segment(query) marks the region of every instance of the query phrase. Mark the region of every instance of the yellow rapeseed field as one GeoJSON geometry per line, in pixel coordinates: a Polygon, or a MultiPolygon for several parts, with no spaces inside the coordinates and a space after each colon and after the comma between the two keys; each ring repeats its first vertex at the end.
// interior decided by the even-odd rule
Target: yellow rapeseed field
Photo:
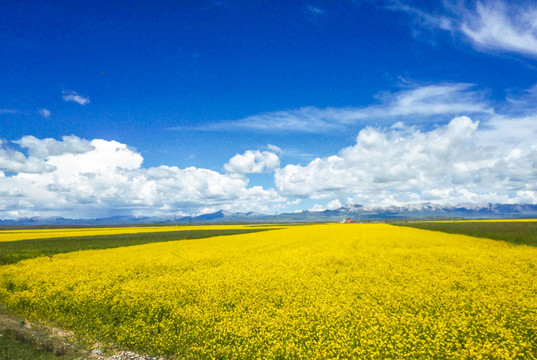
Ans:
{"type": "MultiPolygon", "coordinates": [[[[526,219],[493,219],[471,220],[444,220],[428,221],[426,222],[435,223],[488,223],[486,222],[495,223],[500,223],[498,222],[505,223],[519,223],[536,222],[537,220],[537,219],[528,218],[526,219]]],[[[416,222],[424,222],[422,221],[413,221],[416,222]]]]}
{"type": "Polygon", "coordinates": [[[166,226],[144,227],[121,227],[99,228],[79,228],[57,229],[33,229],[11,230],[0,230],[0,242],[11,241],[35,239],[73,237],[108,235],[144,233],[148,233],[197,230],[203,230],[208,229],[212,230],[225,229],[241,229],[248,228],[248,225],[228,225],[194,226],[188,225],[186,226],[166,226]]]}
{"type": "Polygon", "coordinates": [[[362,359],[396,358],[401,359],[537,359],[537,248],[511,245],[503,242],[381,224],[332,224],[287,227],[279,230],[187,241],[158,243],[122,248],[78,252],[34,259],[0,267],[0,299],[11,309],[67,328],[100,341],[111,341],[136,350],[175,355],[180,358],[303,359],[355,358],[362,359]]]}

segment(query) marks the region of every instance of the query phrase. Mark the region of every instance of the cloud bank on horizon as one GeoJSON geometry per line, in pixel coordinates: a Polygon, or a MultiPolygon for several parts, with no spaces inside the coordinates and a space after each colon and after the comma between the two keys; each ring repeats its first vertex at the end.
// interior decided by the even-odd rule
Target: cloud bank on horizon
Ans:
{"type": "MultiPolygon", "coordinates": [[[[494,112],[483,98],[463,93],[464,104],[452,98],[450,102],[460,104],[461,112],[487,114],[487,119],[479,121],[465,115],[452,117],[447,123],[425,131],[419,123],[409,126],[399,120],[389,126],[367,126],[358,132],[354,145],[343,148],[338,153],[302,164],[280,165],[280,158],[274,151],[286,152],[271,144],[272,151],[249,150],[233,156],[223,166],[225,172],[193,167],[163,166],[144,168],[142,155],[125,144],[100,139],[86,140],[73,135],[57,140],[26,136],[12,142],[2,141],[0,151],[0,214],[4,219],[41,215],[56,215],[76,217],[92,217],[119,214],[154,214],[163,215],[211,212],[220,209],[235,211],[255,210],[268,212],[285,210],[291,203],[305,199],[329,201],[329,205],[351,203],[374,205],[388,205],[427,202],[450,204],[465,202],[537,203],[537,114],[512,117],[494,112]],[[248,173],[273,173],[274,187],[249,186],[248,173]]],[[[415,115],[452,115],[451,107],[425,101],[428,105],[415,107],[415,115]]],[[[410,93],[432,93],[433,100],[446,89],[466,89],[468,85],[452,84],[412,89],[410,93]]],[[[374,113],[411,116],[415,102],[403,100],[408,106],[404,112],[389,103],[385,108],[375,106],[374,113]]],[[[405,90],[395,98],[407,99],[409,91],[405,90]]],[[[518,105],[526,104],[529,98],[524,98],[518,105]]]]}
{"type": "Polygon", "coordinates": [[[283,198],[273,189],[263,189],[259,186],[249,187],[247,178],[231,174],[222,174],[211,170],[192,167],[181,169],[177,167],[163,166],[148,168],[141,167],[143,159],[141,155],[126,145],[113,141],[95,139],[90,141],[73,136],[66,136],[60,141],[52,139],[37,139],[31,136],[26,136],[15,142],[28,152],[28,157],[18,151],[2,148],[0,152],[0,203],[0,212],[4,218],[15,218],[40,215],[49,216],[59,215],[85,218],[129,214],[141,216],[145,214],[161,215],[197,213],[222,208],[245,209],[251,208],[268,209],[269,204],[284,202],[283,198]]]}
{"type": "MultiPolygon", "coordinates": [[[[402,79],[398,73],[398,88],[377,93],[368,104],[349,106],[326,106],[306,105],[293,108],[256,112],[226,120],[210,120],[197,124],[188,123],[166,128],[166,132],[186,134],[222,134],[232,142],[241,137],[260,136],[253,142],[226,151],[216,150],[227,158],[217,166],[178,166],[169,165],[144,166],[144,159],[152,153],[135,150],[138,145],[106,136],[85,138],[74,131],[55,137],[37,136],[25,127],[26,134],[10,139],[0,139],[0,220],[37,216],[60,216],[72,218],[89,218],[119,215],[177,215],[200,214],[219,210],[273,212],[291,211],[314,204],[313,209],[335,208],[350,203],[369,205],[396,205],[425,202],[448,204],[465,203],[537,203],[537,83],[527,89],[505,87],[506,94],[502,98],[475,82],[456,82],[439,79],[419,82],[402,79]],[[311,147],[322,147],[322,142],[336,134],[343,135],[339,144],[321,155],[310,158],[296,156],[298,142],[307,138],[311,147]],[[257,181],[262,177],[269,180],[261,185],[257,181]]],[[[475,51],[490,56],[514,56],[535,74],[535,59],[537,55],[537,6],[528,1],[515,4],[498,1],[477,1],[466,7],[463,2],[443,1],[437,9],[421,8],[410,3],[394,0],[384,2],[382,7],[388,12],[407,17],[414,32],[446,33],[475,51]]],[[[61,92],[61,99],[77,112],[97,106],[97,100],[70,90],[61,92]]],[[[304,12],[313,27],[330,16],[330,8],[307,5],[304,12]]],[[[40,115],[41,124],[51,124],[60,112],[45,103],[30,112],[40,115]]],[[[0,109],[0,116],[23,116],[25,112],[9,106],[0,109]]],[[[69,119],[79,119],[71,112],[69,119]]]]}

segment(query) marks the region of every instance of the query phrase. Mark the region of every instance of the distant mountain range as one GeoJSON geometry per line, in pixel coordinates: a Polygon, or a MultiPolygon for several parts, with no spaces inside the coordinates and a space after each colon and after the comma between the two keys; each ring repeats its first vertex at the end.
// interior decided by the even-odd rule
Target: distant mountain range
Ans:
{"type": "Polygon", "coordinates": [[[105,218],[89,219],[70,219],[58,217],[48,218],[33,217],[14,220],[0,220],[0,226],[13,226],[73,225],[111,225],[144,224],[184,224],[207,223],[274,223],[309,222],[329,222],[340,221],[349,217],[356,221],[427,219],[492,219],[515,218],[537,218],[537,205],[523,204],[475,204],[471,203],[449,206],[430,203],[421,203],[401,206],[380,207],[356,205],[347,205],[338,209],[319,211],[304,211],[293,213],[286,213],[274,215],[262,214],[254,212],[240,213],[233,213],[223,210],[212,213],[178,218],[174,217],[147,217],[117,216],[105,218]]]}

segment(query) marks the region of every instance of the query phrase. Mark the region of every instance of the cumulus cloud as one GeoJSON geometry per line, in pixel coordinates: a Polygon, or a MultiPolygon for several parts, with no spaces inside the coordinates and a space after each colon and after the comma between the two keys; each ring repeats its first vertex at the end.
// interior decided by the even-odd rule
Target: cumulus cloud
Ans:
{"type": "Polygon", "coordinates": [[[319,204],[313,204],[315,205],[311,207],[308,211],[317,212],[326,210],[326,207],[323,206],[319,204]]]}
{"type": "Polygon", "coordinates": [[[395,93],[382,93],[376,96],[380,100],[380,104],[359,108],[350,107],[346,108],[330,108],[304,107],[292,110],[272,112],[254,115],[239,120],[208,124],[196,129],[201,130],[229,130],[244,129],[268,132],[285,132],[289,131],[311,133],[327,132],[342,129],[351,125],[362,125],[374,121],[378,123],[392,123],[399,118],[406,119],[410,118],[414,122],[424,121],[433,117],[451,116],[463,114],[468,115],[480,113],[491,115],[495,111],[483,98],[483,94],[475,90],[473,84],[459,83],[445,83],[413,86],[395,93]]]}
{"type": "Polygon", "coordinates": [[[330,201],[327,206],[327,209],[332,210],[338,209],[342,207],[344,205],[337,199],[330,201]]]}
{"type": "Polygon", "coordinates": [[[146,215],[197,213],[222,209],[237,211],[255,210],[262,211],[285,200],[273,189],[267,189],[257,186],[248,187],[248,179],[231,174],[222,174],[211,170],[192,167],[182,169],[172,166],[163,166],[147,168],[142,167],[143,157],[123,143],[98,139],[89,141],[68,135],[61,140],[43,139],[27,136],[15,142],[22,148],[28,151],[28,157],[21,152],[9,149],[7,143],[0,142],[0,167],[15,175],[0,174],[0,218],[14,218],[29,216],[99,217],[121,214],[146,215]]]}
{"type": "Polygon", "coordinates": [[[275,183],[282,195],[322,199],[350,197],[356,203],[379,205],[389,205],[427,201],[443,203],[474,202],[514,202],[531,200],[537,189],[537,145],[524,146],[494,145],[482,140],[482,136],[498,136],[499,129],[490,128],[482,134],[478,130],[478,121],[472,121],[468,116],[454,117],[448,124],[426,132],[410,127],[381,128],[367,127],[360,131],[356,139],[356,144],[344,149],[337,155],[315,159],[305,166],[289,165],[275,171],[275,183]]]}
{"type": "Polygon", "coordinates": [[[78,94],[74,91],[64,91],[62,97],[62,99],[66,102],[74,102],[84,106],[90,103],[90,101],[89,97],[83,96],[78,94]]]}
{"type": "Polygon", "coordinates": [[[237,154],[230,159],[228,163],[224,165],[225,170],[230,173],[246,174],[249,173],[259,173],[270,172],[280,165],[279,157],[275,153],[267,151],[252,150],[248,150],[243,154],[237,154]]]}
{"type": "Polygon", "coordinates": [[[31,157],[27,157],[21,152],[8,148],[4,148],[4,142],[0,141],[0,158],[0,168],[3,176],[5,172],[26,173],[40,173],[53,171],[54,167],[48,164],[42,159],[31,157]]]}
{"type": "Polygon", "coordinates": [[[27,148],[30,155],[40,158],[46,158],[52,155],[58,155],[70,153],[75,154],[79,154],[90,151],[93,147],[90,142],[73,135],[69,136],[64,136],[61,141],[50,138],[38,139],[33,136],[24,136],[19,140],[13,142],[18,144],[23,148],[27,148]]]}
{"type": "Polygon", "coordinates": [[[0,151],[0,167],[4,171],[10,172],[29,173],[36,173],[49,172],[54,170],[53,166],[48,165],[44,162],[32,158],[26,159],[23,154],[13,151],[6,151],[8,152],[0,151]]]}
{"type": "Polygon", "coordinates": [[[537,57],[537,5],[530,2],[511,3],[500,1],[477,1],[473,7],[464,2],[445,2],[444,15],[433,14],[399,1],[392,1],[389,8],[406,12],[415,18],[420,25],[449,31],[462,36],[479,50],[489,50],[519,53],[528,56],[537,57]]]}

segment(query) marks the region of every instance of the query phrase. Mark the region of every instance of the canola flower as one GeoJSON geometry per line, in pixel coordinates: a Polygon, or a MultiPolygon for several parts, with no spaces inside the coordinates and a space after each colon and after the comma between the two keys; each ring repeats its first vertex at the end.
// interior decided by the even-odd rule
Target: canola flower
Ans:
{"type": "Polygon", "coordinates": [[[241,229],[248,228],[248,225],[199,225],[197,226],[187,225],[181,226],[165,226],[143,227],[122,227],[100,228],[80,228],[58,229],[33,229],[11,230],[0,230],[0,242],[14,241],[21,240],[73,237],[93,236],[104,235],[132,234],[137,233],[151,233],[177,231],[200,230],[211,229],[209,230],[228,229],[241,229]]]}
{"type": "Polygon", "coordinates": [[[40,258],[0,267],[0,299],[11,309],[73,330],[96,340],[113,342],[142,351],[174,355],[178,358],[289,359],[385,358],[406,359],[537,359],[537,248],[525,246],[513,246],[502,242],[382,224],[332,224],[289,227],[278,230],[188,241],[162,243],[58,255],[53,259],[40,258]]]}
{"type": "MultiPolygon", "coordinates": [[[[537,222],[537,219],[483,219],[481,220],[440,220],[428,221],[426,222],[435,223],[496,223],[500,222],[501,223],[508,222],[515,223],[536,222],[537,222]]],[[[413,222],[424,222],[422,221],[410,221],[413,222]]]]}

